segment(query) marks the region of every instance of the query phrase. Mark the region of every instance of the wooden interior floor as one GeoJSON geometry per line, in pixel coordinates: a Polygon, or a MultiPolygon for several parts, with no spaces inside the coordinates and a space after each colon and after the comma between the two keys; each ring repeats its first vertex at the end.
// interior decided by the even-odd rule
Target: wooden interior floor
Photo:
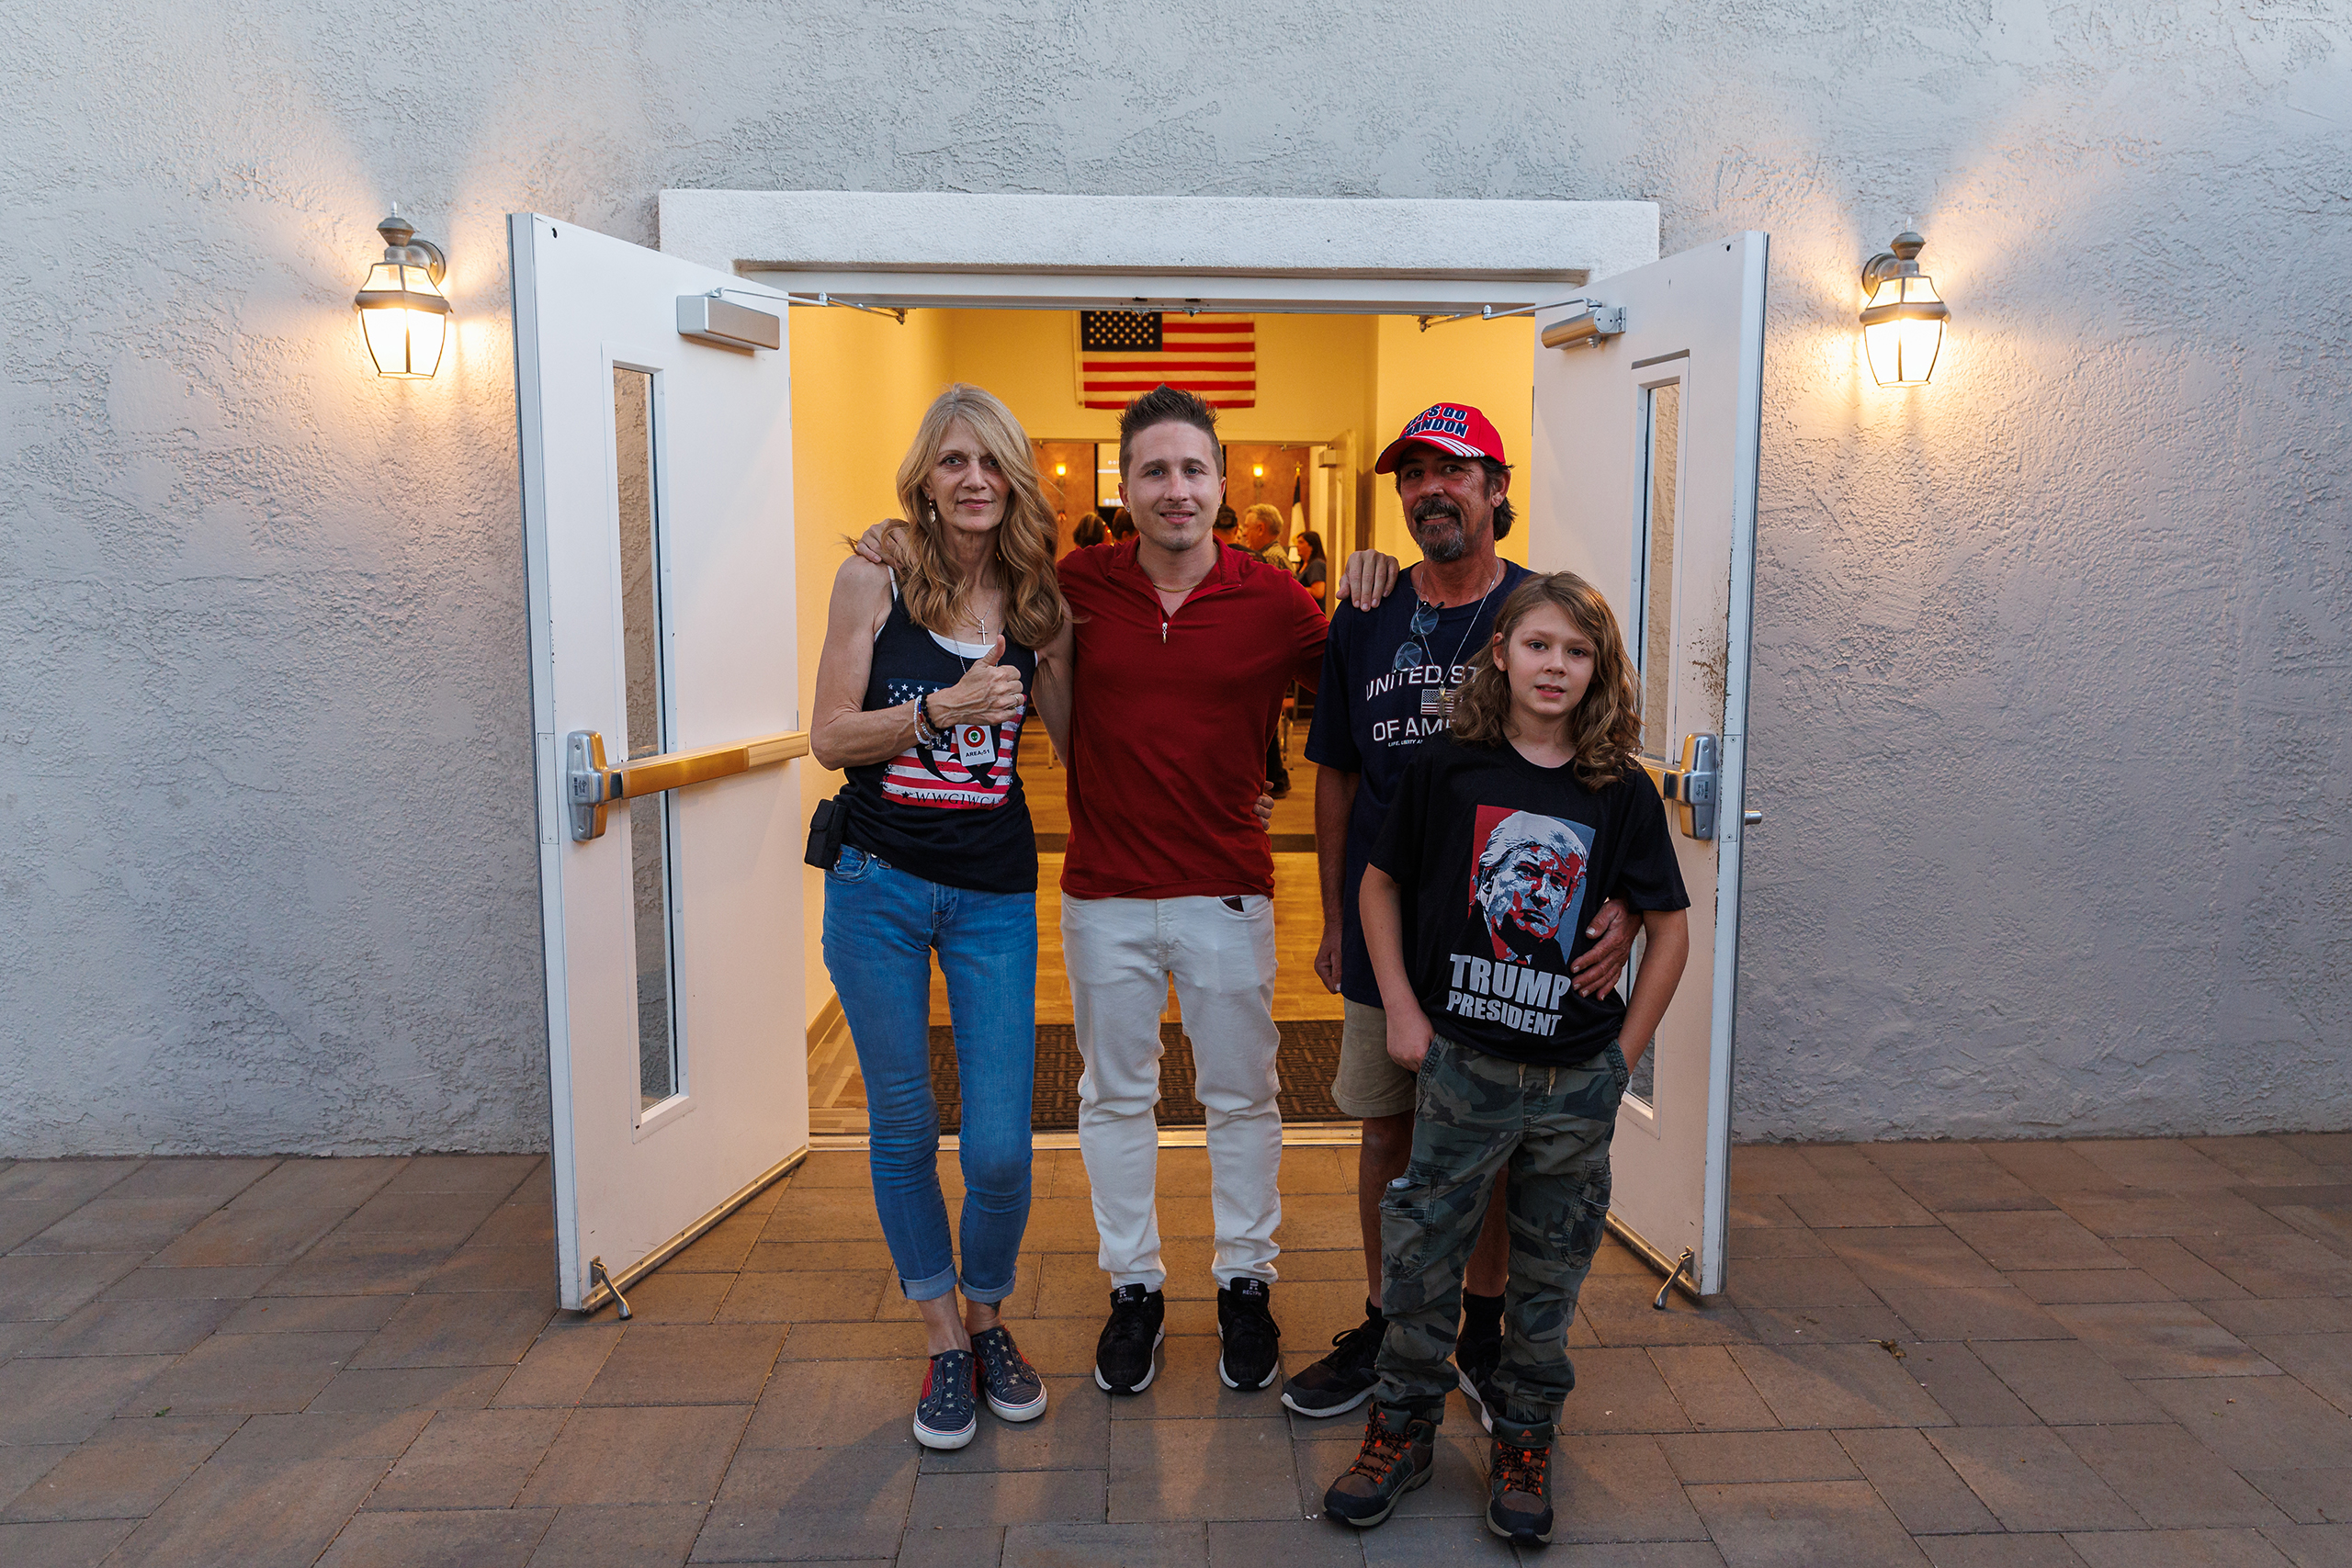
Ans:
{"type": "MultiPolygon", "coordinates": [[[[1316,768],[1302,757],[1308,727],[1303,716],[1290,727],[1285,748],[1293,784],[1288,795],[1276,802],[1270,829],[1276,841],[1274,908],[1278,951],[1274,1016],[1279,1021],[1336,1020],[1344,1015],[1341,998],[1325,989],[1312,970],[1321,930],[1321,906],[1312,842],[1316,768]]],[[[831,1039],[812,1050],[809,1066],[812,1131],[819,1135],[854,1135],[865,1133],[865,1092],[847,1032],[837,1030],[831,1039]]],[[[1060,877],[1064,856],[1057,848],[1040,852],[1038,897],[1039,954],[1035,981],[1037,1023],[1068,1025],[1074,1020],[1060,937],[1060,877]]],[[[1067,775],[1038,725],[1024,733],[1020,764],[1035,830],[1044,844],[1059,845],[1068,834],[1067,775]]],[[[944,980],[933,964],[930,1015],[934,1025],[950,1022],[944,980]]],[[[1181,1017],[1172,991],[1162,1018],[1174,1022],[1181,1017]]]]}

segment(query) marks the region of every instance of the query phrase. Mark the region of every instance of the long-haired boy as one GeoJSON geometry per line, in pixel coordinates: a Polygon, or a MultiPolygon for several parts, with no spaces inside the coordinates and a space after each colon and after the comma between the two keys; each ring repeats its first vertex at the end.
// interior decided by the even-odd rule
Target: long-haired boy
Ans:
{"type": "Polygon", "coordinates": [[[1493,639],[1453,703],[1449,736],[1425,740],[1405,775],[1360,890],[1363,928],[1383,997],[1390,1056],[1419,1076],[1411,1164],[1382,1197],[1385,1333],[1371,1416],[1358,1459],[1327,1491],[1326,1512],[1362,1528],[1383,1522],[1405,1493],[1427,1482],[1452,1371],[1461,1282],[1498,1171],[1508,1165],[1510,1268],[1489,1478],[1489,1528],[1519,1545],[1549,1541],[1554,1529],[1547,1466],[1556,1414],[1574,1380],[1563,1338],[1610,1206],[1610,1143],[1623,1088],[1671,998],[1688,953],[1687,904],[1660,799],[1636,758],[1638,695],[1623,640],[1604,599],[1582,579],[1564,572],[1527,579],[1502,607],[1493,639]],[[1581,997],[1568,978],[1589,909],[1613,895],[1643,912],[1647,943],[1630,998],[1581,997]]]}

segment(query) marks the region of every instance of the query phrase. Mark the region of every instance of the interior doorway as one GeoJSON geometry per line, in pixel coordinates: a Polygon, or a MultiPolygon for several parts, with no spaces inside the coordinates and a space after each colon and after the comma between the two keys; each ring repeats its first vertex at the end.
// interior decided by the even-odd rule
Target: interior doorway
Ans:
{"type": "MultiPolygon", "coordinates": [[[[905,317],[817,307],[791,311],[796,514],[819,548],[800,558],[805,642],[821,635],[823,606],[848,534],[896,511],[890,484],[924,406],[950,381],[970,381],[1001,396],[1024,423],[1065,552],[1090,510],[1107,517],[1117,506],[1117,411],[1087,408],[1078,366],[1076,310],[913,309],[905,317]]],[[[1482,407],[1520,450],[1530,441],[1532,325],[1527,317],[1425,325],[1409,315],[1262,314],[1256,317],[1257,386],[1250,406],[1222,410],[1229,505],[1274,507],[1287,551],[1304,528],[1317,534],[1333,573],[1353,547],[1410,548],[1392,488],[1369,471],[1385,436],[1430,402],[1459,400],[1482,407]]],[[[1312,973],[1323,923],[1314,838],[1315,766],[1306,760],[1311,696],[1283,728],[1289,784],[1272,821],[1278,957],[1274,1017],[1282,1028],[1285,1121],[1340,1118],[1326,1106],[1343,1004],[1312,973]]],[[[1024,728],[1020,766],[1040,850],[1038,1018],[1041,1132],[1073,1127],[1078,1064],[1060,941],[1058,884],[1069,831],[1068,775],[1038,723],[1024,728]]],[[[837,1005],[810,1030],[808,1069],[812,1136],[857,1137],[865,1134],[864,1085],[837,1005]]],[[[1164,1124],[1197,1122],[1173,995],[1164,1014],[1171,1067],[1164,1124]]],[[[933,966],[934,1072],[948,1111],[952,1056],[944,983],[933,966]]],[[[820,967],[808,977],[813,996],[831,987],[820,967]]],[[[840,785],[811,768],[820,797],[840,785]]],[[[810,908],[821,908],[821,880],[811,873],[810,908]]],[[[1523,560],[1524,537],[1505,542],[1505,553],[1523,560]]]]}

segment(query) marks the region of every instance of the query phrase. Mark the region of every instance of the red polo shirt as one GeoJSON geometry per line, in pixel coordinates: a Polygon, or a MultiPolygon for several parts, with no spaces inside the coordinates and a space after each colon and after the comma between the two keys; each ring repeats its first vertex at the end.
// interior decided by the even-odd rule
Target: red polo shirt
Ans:
{"type": "Polygon", "coordinates": [[[1232,548],[1219,547],[1217,565],[1170,615],[1137,564],[1137,540],[1076,549],[1057,563],[1060,584],[1075,617],[1074,697],[1068,788],[1070,825],[1061,888],[1073,897],[1141,898],[1272,893],[1270,841],[1253,814],[1283,694],[1295,681],[1313,688],[1320,672],[1329,624],[1311,595],[1285,572],[1232,548]]]}

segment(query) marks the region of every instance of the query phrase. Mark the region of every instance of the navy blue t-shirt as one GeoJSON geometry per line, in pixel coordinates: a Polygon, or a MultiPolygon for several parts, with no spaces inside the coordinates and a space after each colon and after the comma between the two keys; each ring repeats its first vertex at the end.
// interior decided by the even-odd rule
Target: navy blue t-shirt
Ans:
{"type": "Polygon", "coordinates": [[[1357,905],[1363,871],[1416,747],[1427,736],[1444,734],[1448,723],[1437,697],[1441,687],[1457,688],[1468,677],[1470,659],[1490,639],[1500,607],[1529,570],[1505,560],[1502,579],[1483,600],[1442,609],[1427,637],[1415,637],[1410,627],[1421,604],[1408,572],[1400,577],[1394,592],[1369,614],[1343,602],[1332,617],[1306,757],[1316,764],[1360,775],[1347,832],[1342,883],[1341,994],[1349,999],[1378,1008],[1382,1001],[1363,937],[1357,905]]]}

